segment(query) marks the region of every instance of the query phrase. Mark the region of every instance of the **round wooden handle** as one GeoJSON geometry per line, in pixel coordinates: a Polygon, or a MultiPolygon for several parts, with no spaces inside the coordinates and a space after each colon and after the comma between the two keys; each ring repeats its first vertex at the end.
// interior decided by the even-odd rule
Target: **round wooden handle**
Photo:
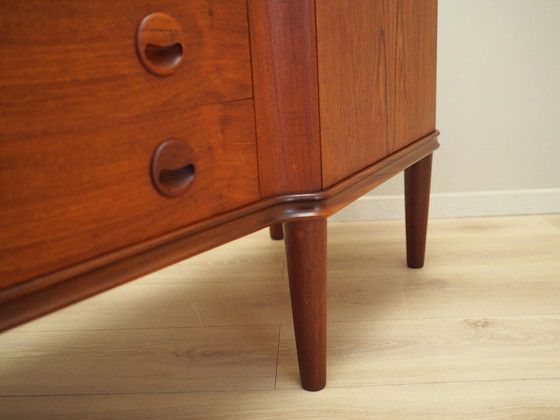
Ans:
{"type": "Polygon", "coordinates": [[[152,158],[151,169],[152,182],[159,193],[167,197],[176,197],[185,193],[192,184],[195,176],[195,162],[194,153],[187,143],[177,139],[168,139],[158,146],[152,158]]]}
{"type": "Polygon", "coordinates": [[[174,73],[179,67],[183,59],[185,47],[183,31],[175,19],[167,14],[158,12],[146,16],[141,22],[137,31],[137,51],[140,61],[149,72],[158,76],[168,76],[174,73]]]}

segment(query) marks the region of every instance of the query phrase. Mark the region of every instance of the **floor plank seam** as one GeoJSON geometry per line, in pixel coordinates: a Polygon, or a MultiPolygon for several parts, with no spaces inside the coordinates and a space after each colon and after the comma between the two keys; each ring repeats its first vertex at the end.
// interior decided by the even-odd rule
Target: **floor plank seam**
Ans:
{"type": "MultiPolygon", "coordinates": [[[[351,389],[370,388],[393,387],[411,387],[418,386],[441,385],[449,385],[474,384],[493,383],[532,382],[555,381],[560,381],[560,375],[559,377],[529,378],[512,378],[500,379],[478,380],[450,381],[444,381],[438,382],[434,381],[428,382],[415,382],[395,383],[373,384],[349,385],[329,385],[324,389],[329,389],[333,390],[338,389],[351,389]]],[[[291,386],[289,387],[279,388],[275,391],[292,391],[300,389],[296,386],[291,386]]]]}
{"type": "Polygon", "coordinates": [[[202,327],[203,325],[202,320],[199,313],[198,309],[195,303],[191,303],[192,306],[195,312],[199,322],[199,327],[202,327]]]}
{"type": "Polygon", "coordinates": [[[278,334],[277,349],[276,366],[275,373],[274,386],[274,390],[277,390],[277,382],[278,378],[279,362],[280,353],[281,333],[282,325],[281,322],[278,326],[278,334]]]}
{"type": "MultiPolygon", "coordinates": [[[[417,317],[410,316],[404,317],[394,317],[367,319],[351,320],[344,320],[328,321],[328,325],[350,323],[392,322],[405,321],[456,320],[487,318],[499,318],[503,319],[514,318],[529,318],[542,317],[551,318],[560,317],[560,312],[545,312],[543,313],[494,314],[459,314],[448,316],[429,316],[425,317],[421,316],[417,317]]],[[[25,334],[50,333],[50,334],[90,332],[129,331],[145,331],[168,330],[180,330],[204,328],[223,328],[246,327],[254,327],[275,326],[279,323],[263,323],[261,324],[227,324],[209,325],[189,326],[148,327],[120,328],[102,328],[80,329],[37,329],[13,330],[6,333],[13,334],[25,334]]],[[[287,326],[292,325],[288,322],[280,322],[280,325],[284,324],[287,326]]]]}
{"type": "Polygon", "coordinates": [[[504,319],[511,318],[529,318],[541,317],[552,318],[559,317],[560,313],[537,313],[533,314],[482,314],[478,315],[476,314],[462,315],[460,314],[449,316],[434,317],[436,316],[422,317],[380,318],[371,319],[349,320],[328,321],[328,325],[341,324],[366,323],[389,322],[409,321],[452,320],[456,320],[458,321],[466,319],[493,318],[500,318],[504,319]]]}
{"type": "Polygon", "coordinates": [[[178,326],[156,327],[149,327],[141,328],[143,327],[125,328],[103,328],[81,329],[60,329],[30,330],[28,329],[19,331],[15,329],[11,331],[7,331],[6,334],[19,334],[56,333],[69,333],[92,332],[128,331],[146,331],[169,330],[181,330],[207,328],[222,328],[245,327],[254,327],[277,326],[279,323],[267,323],[257,324],[251,323],[253,324],[227,324],[211,325],[189,326],[178,326]]]}
{"type": "MultiPolygon", "coordinates": [[[[209,394],[219,394],[244,393],[248,392],[255,393],[286,392],[302,391],[299,387],[294,386],[274,389],[267,389],[249,388],[241,390],[204,390],[182,391],[146,392],[124,392],[102,393],[85,393],[63,394],[28,394],[0,395],[0,400],[10,398],[61,398],[84,397],[104,397],[134,395],[176,395],[209,394]]],[[[432,386],[471,384],[501,383],[544,382],[549,382],[560,381],[560,377],[547,377],[546,378],[504,379],[488,380],[425,382],[397,383],[378,384],[346,385],[335,386],[328,384],[324,391],[342,389],[360,389],[377,388],[400,387],[432,386]]]]}
{"type": "Polygon", "coordinates": [[[203,390],[181,391],[144,392],[124,392],[102,393],[95,393],[51,394],[12,394],[0,395],[0,400],[10,398],[49,398],[58,397],[62,398],[79,397],[104,397],[133,395],[180,395],[203,394],[211,393],[216,394],[220,393],[224,394],[233,393],[258,392],[267,393],[277,391],[269,388],[245,388],[247,389],[219,390],[203,390]]]}
{"type": "Polygon", "coordinates": [[[405,313],[407,317],[407,319],[410,315],[408,306],[405,293],[404,294],[404,289],[400,278],[397,278],[397,280],[399,287],[400,294],[404,307],[405,313]]]}

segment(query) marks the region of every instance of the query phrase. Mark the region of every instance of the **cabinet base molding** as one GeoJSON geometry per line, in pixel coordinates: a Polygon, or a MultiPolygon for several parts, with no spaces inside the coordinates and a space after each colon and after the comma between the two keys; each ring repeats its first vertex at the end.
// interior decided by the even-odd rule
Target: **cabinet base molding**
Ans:
{"type": "Polygon", "coordinates": [[[35,279],[30,280],[13,287],[0,291],[0,330],[6,330],[124,283],[243,236],[275,224],[299,220],[325,219],[341,209],[380,184],[429,155],[439,147],[437,138],[440,133],[436,131],[359,172],[320,192],[275,196],[145,242],[134,245],[35,279]]]}

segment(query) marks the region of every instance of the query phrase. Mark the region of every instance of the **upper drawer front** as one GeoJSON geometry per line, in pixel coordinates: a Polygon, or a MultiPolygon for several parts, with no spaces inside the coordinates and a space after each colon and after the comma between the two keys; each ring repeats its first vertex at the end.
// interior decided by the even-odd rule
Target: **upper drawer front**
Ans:
{"type": "Polygon", "coordinates": [[[161,1],[22,1],[2,2],[0,13],[0,261],[0,288],[45,274],[176,229],[185,225],[241,206],[258,199],[255,137],[248,43],[246,8],[244,0],[212,1],[195,0],[161,1]],[[183,29],[185,42],[184,61],[175,74],[159,78],[147,72],[137,58],[135,40],[137,27],[145,16],[158,11],[172,15],[183,29]],[[158,146],[167,139],[178,139],[188,144],[194,157],[195,175],[190,189],[182,196],[171,198],[159,194],[151,183],[151,158],[158,146]]]}

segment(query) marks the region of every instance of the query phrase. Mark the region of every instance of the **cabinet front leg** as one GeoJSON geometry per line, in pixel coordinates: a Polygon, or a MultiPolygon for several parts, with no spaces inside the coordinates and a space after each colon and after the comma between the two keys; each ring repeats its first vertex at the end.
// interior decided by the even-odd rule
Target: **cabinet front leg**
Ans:
{"type": "Polygon", "coordinates": [[[432,160],[432,153],[405,170],[405,202],[406,224],[407,264],[409,268],[421,268],[424,264],[426,240],[428,217],[429,204],[432,160]]]}
{"type": "Polygon", "coordinates": [[[325,387],[326,381],[326,308],[327,297],[326,278],[326,262],[327,224],[326,219],[289,222],[284,225],[285,240],[292,308],[299,368],[302,387],[309,391],[317,391],[325,387]]]}

